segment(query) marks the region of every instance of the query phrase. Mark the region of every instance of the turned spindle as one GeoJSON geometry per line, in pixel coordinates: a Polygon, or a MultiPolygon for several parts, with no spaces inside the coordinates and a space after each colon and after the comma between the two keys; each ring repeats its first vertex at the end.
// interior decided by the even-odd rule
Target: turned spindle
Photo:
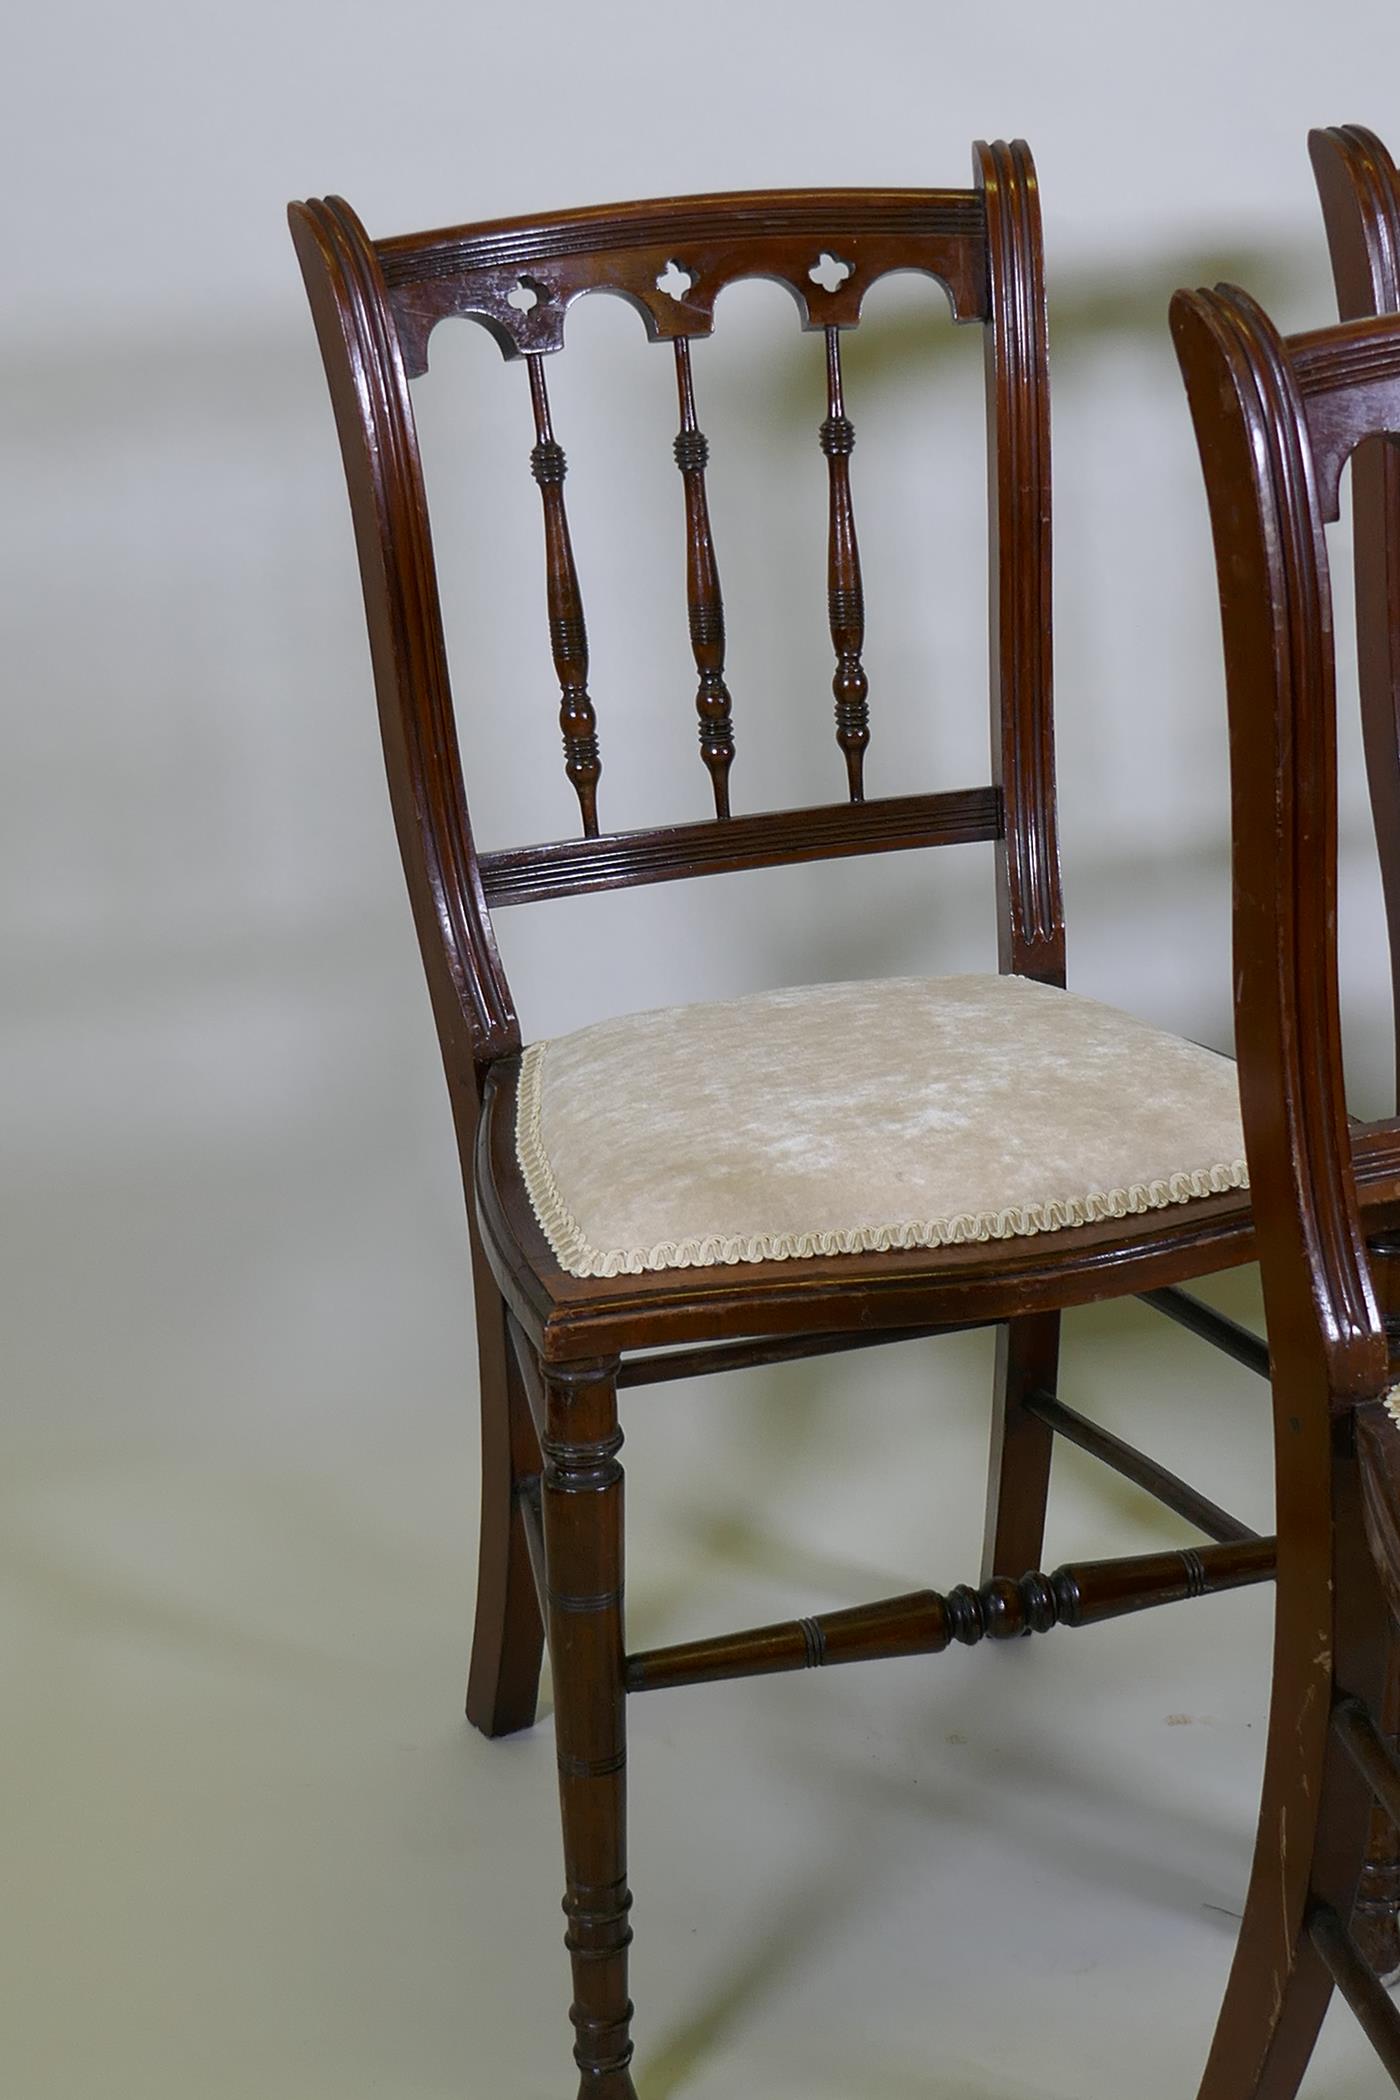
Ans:
{"type": "Polygon", "coordinates": [[[716,817],[726,819],[730,816],[728,776],[734,755],[731,698],[724,677],[725,645],[724,609],[708,509],[705,477],[709,444],[697,425],[688,337],[677,337],[674,345],[681,426],[674,445],[674,456],[684,482],[687,542],[687,597],[689,630],[698,679],[696,698],[701,753],[712,780],[716,817]]]}
{"type": "Polygon", "coordinates": [[[583,607],[562,489],[567,467],[564,451],[554,438],[542,355],[527,357],[536,439],[531,455],[531,472],[541,492],[545,532],[547,601],[552,655],[561,693],[560,722],[564,745],[566,774],[578,795],[585,837],[598,836],[597,785],[601,771],[594,710],[588,691],[588,649],[583,607]]]}
{"type": "Polygon", "coordinates": [[[869,742],[868,681],[861,658],[864,640],[863,591],[849,475],[849,458],[855,442],[854,427],[844,411],[839,328],[826,327],[828,413],[819,430],[820,445],[828,463],[830,510],[828,553],[828,604],[831,639],[837,657],[833,685],[837,742],[845,756],[850,801],[864,800],[863,760],[869,742]]]}

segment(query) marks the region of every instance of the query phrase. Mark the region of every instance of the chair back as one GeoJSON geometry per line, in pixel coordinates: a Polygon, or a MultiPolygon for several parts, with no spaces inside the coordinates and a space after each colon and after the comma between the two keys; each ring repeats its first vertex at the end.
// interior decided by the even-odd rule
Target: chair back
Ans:
{"type": "Polygon", "coordinates": [[[1400,318],[1367,319],[1284,340],[1255,301],[1234,287],[1175,297],[1171,324],[1196,426],[1213,526],[1224,632],[1232,772],[1236,1037],[1244,1127],[1275,1383],[1295,1393],[1299,1410],[1319,1394],[1338,1412],[1377,1395],[1387,1383],[1387,1346],[1359,1215],[1341,1055],[1336,938],[1337,848],[1335,660],[1325,525],[1338,517],[1340,474],[1351,454],[1395,446],[1400,428],[1400,318]]]}
{"type": "Polygon", "coordinates": [[[681,877],[968,840],[997,841],[1000,967],[1056,984],[1063,982],[1063,922],[1055,809],[1051,692],[1049,408],[1041,236],[1036,178],[1028,149],[1019,142],[975,147],[976,186],[966,190],[785,191],[662,199],[371,241],[349,206],[334,198],[291,206],[290,217],[335,406],[354,517],[393,808],[450,1079],[519,1049],[520,1037],[491,925],[492,907],[681,877]],[[842,342],[877,277],[912,268],[942,282],[957,320],[984,326],[989,445],[992,760],[985,785],[866,800],[863,765],[880,713],[864,667],[864,597],[851,468],[855,431],[843,384],[842,342]],[[730,792],[742,779],[743,692],[731,697],[720,570],[706,493],[707,442],[700,425],[693,344],[712,333],[716,297],[728,283],[751,275],[776,279],[792,293],[803,327],[822,336],[828,410],[818,432],[828,480],[828,602],[841,799],[812,808],[736,813],[730,792]],[[582,592],[565,501],[566,460],[551,405],[547,363],[564,348],[567,309],[578,296],[601,289],[624,297],[674,359],[694,712],[710,811],[693,822],[610,832],[602,820],[606,700],[595,706],[582,592]],[[432,329],[448,315],[479,321],[526,377],[545,547],[545,595],[566,774],[577,799],[581,836],[478,854],[468,820],[410,382],[426,370],[432,329]]]}

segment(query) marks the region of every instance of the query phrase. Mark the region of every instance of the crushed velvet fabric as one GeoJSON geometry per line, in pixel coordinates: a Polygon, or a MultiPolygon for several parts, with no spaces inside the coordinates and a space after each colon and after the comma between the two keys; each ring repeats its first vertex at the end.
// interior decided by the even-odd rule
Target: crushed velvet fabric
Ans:
{"type": "Polygon", "coordinates": [[[599,1277],[729,1263],[935,1246],[1044,1232],[1139,1213],[1248,1185],[1232,1061],[1086,998],[1015,976],[965,976],[791,988],[729,1001],[627,1015],[528,1048],[521,1067],[516,1146],[530,1200],[557,1259],[570,1274],[599,1277]]]}

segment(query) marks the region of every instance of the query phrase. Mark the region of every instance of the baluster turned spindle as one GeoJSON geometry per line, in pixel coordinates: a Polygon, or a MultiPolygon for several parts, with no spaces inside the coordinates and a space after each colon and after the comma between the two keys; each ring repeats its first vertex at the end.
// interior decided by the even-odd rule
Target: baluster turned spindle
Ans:
{"type": "Polygon", "coordinates": [[[723,602],[711,531],[705,480],[709,444],[697,425],[688,337],[677,337],[674,343],[681,425],[673,451],[684,482],[687,534],[687,588],[689,631],[699,680],[696,695],[701,752],[712,778],[716,817],[726,820],[730,815],[728,776],[734,755],[731,697],[724,679],[725,633],[723,602]]]}
{"type": "Polygon", "coordinates": [[[863,758],[869,742],[868,681],[861,659],[864,637],[864,609],[860,565],[849,478],[849,457],[854,445],[854,427],[844,413],[839,328],[826,327],[828,413],[820,428],[820,443],[828,462],[830,497],[828,597],[831,636],[837,659],[833,682],[837,742],[845,754],[851,802],[863,802],[863,758]]]}
{"type": "Polygon", "coordinates": [[[601,771],[594,709],[587,689],[588,655],[586,628],[563,495],[566,457],[553,435],[542,355],[527,356],[536,439],[531,455],[531,472],[541,491],[545,532],[549,626],[553,660],[561,691],[560,723],[566,759],[566,773],[579,798],[585,837],[598,836],[597,785],[601,771]]]}

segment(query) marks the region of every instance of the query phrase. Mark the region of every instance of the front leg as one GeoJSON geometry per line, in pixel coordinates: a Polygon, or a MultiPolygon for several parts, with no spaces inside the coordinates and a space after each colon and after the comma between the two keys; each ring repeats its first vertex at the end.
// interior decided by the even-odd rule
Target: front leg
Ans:
{"type": "Polygon", "coordinates": [[[616,1358],[583,1365],[545,1368],[546,1420],[544,1439],[543,1516],[556,1738],[566,1876],[567,1943],[572,1959],[579,2100],[637,2100],[630,2072],[632,2007],[627,1990],[630,1897],[626,1865],[626,1753],[623,1622],[623,1474],[617,1456],[622,1440],[616,1414],[616,1358]]]}

